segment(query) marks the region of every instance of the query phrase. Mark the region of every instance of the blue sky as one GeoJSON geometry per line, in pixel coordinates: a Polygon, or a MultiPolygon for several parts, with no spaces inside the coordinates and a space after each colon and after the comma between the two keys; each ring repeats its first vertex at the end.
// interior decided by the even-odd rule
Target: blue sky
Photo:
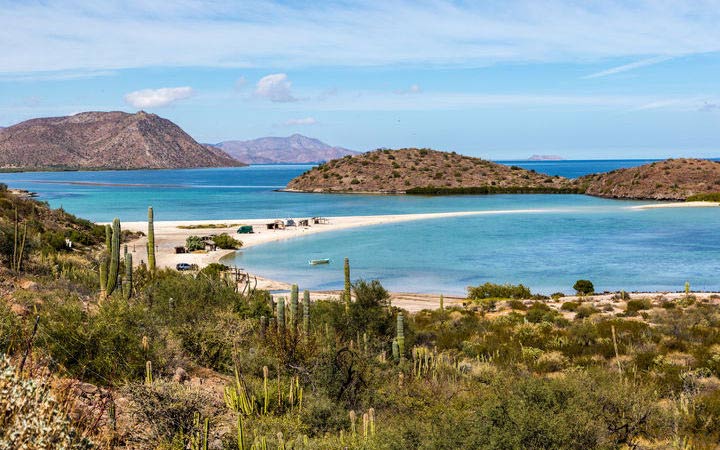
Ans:
{"type": "Polygon", "coordinates": [[[389,1],[333,2],[203,1],[0,1],[0,127],[35,117],[66,115],[89,110],[150,111],[175,121],[201,143],[300,133],[353,149],[364,150],[380,147],[429,147],[496,159],[525,158],[533,154],[556,154],[571,158],[720,157],[720,1],[617,1],[589,2],[528,0],[511,2],[389,1]]]}

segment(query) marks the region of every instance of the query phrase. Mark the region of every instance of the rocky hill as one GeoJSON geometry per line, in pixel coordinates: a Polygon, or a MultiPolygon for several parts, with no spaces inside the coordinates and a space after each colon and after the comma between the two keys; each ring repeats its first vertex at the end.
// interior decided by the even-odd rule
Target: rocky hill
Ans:
{"type": "Polygon", "coordinates": [[[316,167],[291,181],[286,188],[291,191],[316,192],[361,192],[384,193],[435,194],[514,192],[577,192],[577,182],[565,178],[548,176],[514,166],[508,166],[477,158],[433,150],[408,148],[397,150],[380,150],[341,158],[316,167]]]}
{"type": "Polygon", "coordinates": [[[317,163],[331,160],[348,155],[357,154],[357,152],[340,147],[331,146],[317,139],[311,138],[298,134],[294,134],[288,137],[267,137],[244,141],[226,141],[215,145],[236,159],[247,164],[309,163],[317,163]]]}
{"type": "Polygon", "coordinates": [[[219,149],[206,147],[198,143],[173,122],[141,111],[135,114],[120,112],[87,112],[65,117],[41,118],[25,121],[0,131],[0,168],[29,170],[66,169],[160,169],[238,166],[244,165],[219,149]]]}
{"type": "Polygon", "coordinates": [[[580,183],[585,186],[586,194],[603,197],[615,198],[668,200],[684,200],[693,195],[715,193],[720,192],[720,163],[708,160],[692,159],[671,159],[663,161],[655,162],[637,167],[616,170],[606,173],[589,175],[579,179],[580,183]]]}

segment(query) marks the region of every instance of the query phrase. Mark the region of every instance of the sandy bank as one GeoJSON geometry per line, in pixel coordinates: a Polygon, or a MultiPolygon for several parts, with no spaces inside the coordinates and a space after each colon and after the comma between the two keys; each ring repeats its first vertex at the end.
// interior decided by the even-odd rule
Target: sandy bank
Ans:
{"type": "Polygon", "coordinates": [[[708,207],[716,207],[720,206],[720,202],[698,201],[692,202],[675,202],[655,204],[641,205],[629,207],[631,209],[652,209],[675,208],[685,208],[708,207]]]}

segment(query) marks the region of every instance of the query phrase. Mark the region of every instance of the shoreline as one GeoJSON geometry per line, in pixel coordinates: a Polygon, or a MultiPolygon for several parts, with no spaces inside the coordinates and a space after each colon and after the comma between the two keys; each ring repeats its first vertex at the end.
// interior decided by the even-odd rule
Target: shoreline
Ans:
{"type": "MultiPolygon", "coordinates": [[[[254,246],[326,232],[371,226],[421,220],[474,216],[508,214],[534,214],[548,212],[566,212],[570,210],[561,208],[545,209],[493,210],[363,216],[348,216],[328,217],[328,223],[303,227],[299,226],[278,230],[268,230],[266,224],[273,222],[277,219],[182,220],[154,222],[156,248],[156,259],[158,268],[173,268],[180,262],[195,264],[202,268],[212,263],[218,263],[238,250],[217,250],[213,251],[175,254],[175,247],[184,246],[186,238],[192,235],[201,236],[226,233],[242,241],[244,245],[240,250],[254,246]],[[241,225],[252,225],[256,231],[252,234],[236,234],[237,228],[241,225]],[[216,225],[217,228],[198,228],[190,229],[178,227],[216,225]]],[[[418,311],[425,308],[437,307],[439,300],[439,294],[426,294],[392,292],[392,301],[397,302],[410,311],[418,311]]],[[[720,206],[717,202],[676,202],[665,204],[654,204],[630,206],[626,209],[637,210],[660,208],[708,207],[720,206]]],[[[147,236],[126,243],[136,265],[148,260],[146,248],[147,236]]],[[[290,289],[291,283],[270,279],[254,275],[250,269],[249,273],[253,278],[257,278],[257,288],[277,291],[290,289]]],[[[123,229],[147,233],[147,222],[143,221],[123,222],[123,229]]],[[[313,291],[313,296],[319,299],[337,297],[340,291],[313,291]]],[[[445,301],[448,306],[461,303],[465,298],[454,296],[446,296],[445,301]]],[[[665,292],[635,293],[632,296],[665,295],[672,294],[665,292]]],[[[568,300],[575,298],[567,295],[568,300]]]]}

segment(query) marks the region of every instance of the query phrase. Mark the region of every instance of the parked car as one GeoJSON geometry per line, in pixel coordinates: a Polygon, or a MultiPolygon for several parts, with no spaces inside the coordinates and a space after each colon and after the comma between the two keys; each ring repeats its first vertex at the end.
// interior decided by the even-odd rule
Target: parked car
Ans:
{"type": "Polygon", "coordinates": [[[176,269],[179,271],[185,271],[192,270],[193,267],[194,266],[188,263],[179,263],[176,265],[176,269]]]}

